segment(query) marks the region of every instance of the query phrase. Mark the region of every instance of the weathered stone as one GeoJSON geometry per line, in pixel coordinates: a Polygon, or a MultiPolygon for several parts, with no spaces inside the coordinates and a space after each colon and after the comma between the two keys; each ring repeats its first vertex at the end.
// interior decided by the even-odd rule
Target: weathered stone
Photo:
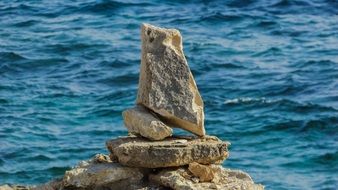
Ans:
{"type": "Polygon", "coordinates": [[[180,32],[174,29],[166,29],[157,27],[147,24],[143,24],[141,28],[142,50],[138,95],[137,96],[137,103],[145,106],[162,116],[164,120],[174,126],[182,128],[200,136],[205,135],[204,122],[203,102],[183,52],[182,45],[182,38],[180,32]]]}
{"type": "Polygon", "coordinates": [[[194,162],[192,163],[190,163],[188,168],[191,173],[195,176],[199,178],[199,181],[204,182],[209,182],[213,180],[216,172],[213,168],[207,165],[197,164],[199,163],[194,162]]]}
{"type": "Polygon", "coordinates": [[[172,135],[173,130],[161,121],[155,116],[151,114],[148,110],[141,106],[137,106],[137,107],[125,110],[123,113],[124,123],[130,133],[134,134],[138,134],[149,139],[154,140],[161,140],[167,137],[172,135]]]}
{"type": "Polygon", "coordinates": [[[76,167],[69,171],[66,171],[62,181],[63,188],[86,189],[135,189],[134,187],[142,183],[142,179],[147,171],[146,169],[126,167],[119,164],[110,162],[98,163],[95,157],[93,160],[87,161],[82,162],[76,167]]]}
{"type": "Polygon", "coordinates": [[[2,185],[0,186],[0,190],[30,190],[33,188],[29,186],[17,185],[9,185],[5,184],[7,185],[2,185]]]}
{"type": "Polygon", "coordinates": [[[241,171],[222,168],[222,166],[213,166],[211,167],[218,168],[218,170],[215,169],[214,178],[216,181],[212,180],[211,182],[200,182],[196,181],[194,177],[187,168],[181,167],[183,168],[175,168],[165,169],[161,171],[157,174],[150,174],[149,179],[154,183],[165,186],[171,188],[175,190],[198,190],[219,189],[225,190],[229,189],[244,190],[263,190],[265,187],[259,184],[255,184],[249,175],[241,171]]]}
{"type": "Polygon", "coordinates": [[[63,188],[62,179],[56,179],[58,180],[53,180],[47,183],[36,186],[31,188],[31,190],[61,190],[65,188],[63,188]]]}
{"type": "Polygon", "coordinates": [[[27,186],[23,185],[2,185],[0,186],[0,190],[63,190],[61,183],[61,180],[57,179],[59,180],[54,180],[44,184],[38,185],[27,186]]]}
{"type": "Polygon", "coordinates": [[[10,186],[6,184],[7,185],[2,185],[0,186],[0,190],[13,190],[15,189],[10,186]]]}
{"type": "Polygon", "coordinates": [[[107,163],[112,162],[109,156],[104,154],[97,154],[89,161],[92,162],[103,163],[107,163]]]}
{"type": "Polygon", "coordinates": [[[205,138],[185,137],[173,137],[167,138],[162,141],[150,141],[146,139],[138,137],[123,137],[111,140],[106,142],[107,148],[111,153],[111,157],[117,159],[119,163],[128,166],[137,167],[154,168],[169,167],[187,165],[190,163],[195,162],[203,164],[222,163],[228,156],[228,142],[223,142],[216,137],[205,136],[205,138]]]}

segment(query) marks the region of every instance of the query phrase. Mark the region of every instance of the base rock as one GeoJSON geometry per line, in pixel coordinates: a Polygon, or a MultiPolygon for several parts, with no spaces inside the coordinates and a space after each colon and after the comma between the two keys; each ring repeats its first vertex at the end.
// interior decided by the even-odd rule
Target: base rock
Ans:
{"type": "Polygon", "coordinates": [[[228,156],[228,147],[230,143],[221,141],[217,137],[207,136],[205,138],[185,137],[173,137],[165,139],[162,141],[150,141],[146,139],[138,137],[123,137],[107,141],[106,144],[108,149],[111,153],[111,158],[115,160],[116,159],[123,165],[135,167],[156,168],[171,167],[187,165],[190,163],[195,162],[203,164],[221,164],[228,156]]]}
{"type": "Polygon", "coordinates": [[[113,163],[107,155],[99,154],[88,161],[82,161],[74,168],[66,172],[63,178],[51,181],[45,184],[33,186],[6,185],[0,186],[0,190],[121,190],[167,190],[171,189],[178,190],[202,190],[215,189],[226,190],[230,189],[243,190],[261,190],[265,188],[261,185],[255,184],[251,178],[247,173],[237,170],[224,169],[221,165],[203,165],[195,163],[189,164],[189,170],[187,166],[153,169],[135,168],[123,166],[118,163],[113,163]],[[207,182],[202,182],[201,177],[205,174],[201,174],[202,170],[211,172],[212,174],[211,180],[207,182]]]}
{"type": "Polygon", "coordinates": [[[103,158],[100,156],[96,156],[94,159],[87,161],[82,162],[77,166],[71,170],[66,172],[64,176],[62,181],[62,185],[65,189],[69,188],[84,189],[132,189],[141,184],[145,173],[147,173],[147,169],[125,167],[117,163],[107,162],[103,162],[96,159],[99,158],[103,158]]]}
{"type": "Polygon", "coordinates": [[[222,166],[216,165],[212,165],[214,172],[214,176],[211,182],[200,182],[198,178],[193,174],[185,167],[166,169],[162,170],[157,174],[150,174],[149,179],[151,182],[156,183],[163,186],[171,188],[175,190],[207,190],[211,189],[228,190],[263,190],[265,187],[259,184],[255,184],[249,175],[239,170],[233,170],[222,168],[222,166]]]}

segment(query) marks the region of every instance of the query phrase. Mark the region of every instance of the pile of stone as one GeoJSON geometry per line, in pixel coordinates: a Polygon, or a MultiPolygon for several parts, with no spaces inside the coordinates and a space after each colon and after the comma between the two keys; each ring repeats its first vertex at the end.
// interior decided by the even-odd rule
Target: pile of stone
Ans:
{"type": "Polygon", "coordinates": [[[220,165],[229,156],[228,147],[230,142],[224,142],[216,137],[206,135],[204,127],[204,119],[203,102],[182,50],[182,38],[179,30],[159,28],[148,24],[143,24],[141,28],[142,52],[138,94],[135,107],[125,110],[123,116],[125,126],[130,135],[107,141],[106,145],[111,155],[97,155],[91,160],[82,162],[71,170],[66,172],[63,178],[34,188],[37,189],[158,189],[193,190],[216,189],[263,189],[263,185],[255,184],[249,175],[241,171],[226,169],[220,165]],[[195,134],[191,136],[173,136],[173,128],[180,128],[195,134]]]}

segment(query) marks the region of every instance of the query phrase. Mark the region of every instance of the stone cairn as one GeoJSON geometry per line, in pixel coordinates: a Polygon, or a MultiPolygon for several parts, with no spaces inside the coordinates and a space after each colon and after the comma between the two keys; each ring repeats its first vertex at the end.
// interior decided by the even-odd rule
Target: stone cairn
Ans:
{"type": "Polygon", "coordinates": [[[105,143],[110,153],[109,157],[100,153],[90,160],[80,162],[78,166],[66,172],[63,178],[32,188],[36,189],[152,189],[199,190],[210,189],[264,189],[263,185],[255,184],[248,174],[238,170],[232,170],[224,168],[220,165],[229,155],[228,148],[230,142],[224,142],[216,137],[206,135],[204,127],[204,120],[203,101],[197,88],[195,81],[185,58],[182,47],[182,38],[179,30],[159,28],[148,24],[143,24],[141,28],[142,53],[138,93],[135,107],[123,111],[124,126],[128,129],[129,135],[125,137],[109,140],[105,143]],[[177,127],[195,134],[195,136],[173,136],[173,127],[177,127]]]}

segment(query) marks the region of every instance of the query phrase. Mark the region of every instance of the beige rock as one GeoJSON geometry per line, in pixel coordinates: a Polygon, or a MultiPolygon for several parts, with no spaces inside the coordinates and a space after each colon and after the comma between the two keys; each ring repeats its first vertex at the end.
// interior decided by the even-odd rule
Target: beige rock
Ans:
{"type": "Polygon", "coordinates": [[[5,184],[7,185],[2,185],[0,186],[0,190],[30,190],[33,188],[29,186],[17,185],[9,185],[5,184]]]}
{"type": "Polygon", "coordinates": [[[193,77],[182,50],[182,38],[180,32],[174,29],[166,29],[157,27],[147,24],[143,24],[141,28],[142,50],[138,95],[137,96],[137,104],[141,104],[147,107],[163,117],[167,123],[172,125],[189,131],[197,135],[201,136],[205,135],[204,122],[203,102],[193,77]]]}
{"type": "Polygon", "coordinates": [[[31,190],[58,190],[63,189],[63,187],[62,180],[60,179],[56,179],[58,180],[53,180],[47,183],[36,186],[31,188],[31,190]]]}
{"type": "Polygon", "coordinates": [[[8,185],[1,185],[0,188],[0,190],[13,190],[13,188],[8,185]]]}
{"type": "Polygon", "coordinates": [[[66,171],[62,181],[63,188],[76,189],[124,189],[136,189],[132,187],[136,186],[141,183],[145,173],[147,172],[146,169],[134,168],[126,167],[119,164],[110,162],[98,163],[95,158],[89,161],[84,161],[74,168],[72,170],[66,171]]]}
{"type": "Polygon", "coordinates": [[[2,185],[0,186],[0,190],[57,190],[62,189],[61,180],[57,179],[59,180],[54,180],[44,184],[38,185],[27,186],[23,185],[2,185]]]}
{"type": "Polygon", "coordinates": [[[203,164],[222,163],[228,156],[228,142],[223,142],[216,137],[205,136],[205,138],[185,137],[173,137],[167,138],[162,141],[150,141],[143,138],[135,137],[122,137],[118,139],[114,139],[106,142],[107,148],[111,153],[111,157],[116,159],[123,165],[135,167],[156,168],[169,167],[187,165],[190,163],[195,162],[203,164]]]}
{"type": "Polygon", "coordinates": [[[91,162],[104,163],[108,163],[112,162],[109,156],[104,154],[97,154],[89,161],[91,162]]]}
{"type": "Polygon", "coordinates": [[[218,181],[204,182],[198,182],[194,180],[194,177],[187,168],[177,168],[165,169],[157,174],[150,174],[149,179],[154,183],[165,186],[171,188],[175,190],[206,190],[210,189],[229,190],[263,190],[265,187],[259,184],[255,184],[249,175],[241,171],[235,170],[225,169],[221,167],[223,166],[219,166],[213,165],[214,169],[218,168],[214,174],[218,181]]]}
{"type": "Polygon", "coordinates": [[[213,180],[216,172],[218,172],[213,169],[214,168],[207,165],[204,165],[193,162],[194,163],[190,163],[188,168],[189,170],[194,176],[199,177],[199,181],[204,182],[209,182],[213,180]]]}
{"type": "Polygon", "coordinates": [[[134,134],[138,134],[149,139],[154,140],[161,140],[167,137],[172,135],[173,130],[161,121],[155,116],[151,114],[148,110],[141,106],[137,106],[137,107],[125,110],[123,113],[124,123],[130,133],[134,134]]]}

